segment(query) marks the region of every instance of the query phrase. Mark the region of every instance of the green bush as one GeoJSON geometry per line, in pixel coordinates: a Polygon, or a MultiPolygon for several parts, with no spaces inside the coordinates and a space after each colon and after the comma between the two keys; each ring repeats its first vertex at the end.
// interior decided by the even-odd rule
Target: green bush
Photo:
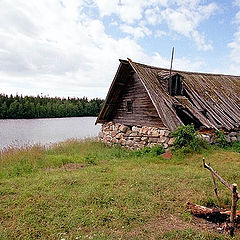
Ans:
{"type": "Polygon", "coordinates": [[[228,146],[228,143],[225,135],[223,131],[216,131],[216,135],[217,139],[216,137],[216,142],[220,147],[224,148],[228,146]]]}
{"type": "Polygon", "coordinates": [[[174,145],[174,146],[176,149],[180,149],[182,150],[186,153],[195,152],[199,152],[201,148],[207,148],[208,146],[207,142],[201,138],[200,137],[195,130],[194,126],[192,123],[191,125],[181,126],[177,127],[179,128],[170,134],[175,138],[174,145]]]}

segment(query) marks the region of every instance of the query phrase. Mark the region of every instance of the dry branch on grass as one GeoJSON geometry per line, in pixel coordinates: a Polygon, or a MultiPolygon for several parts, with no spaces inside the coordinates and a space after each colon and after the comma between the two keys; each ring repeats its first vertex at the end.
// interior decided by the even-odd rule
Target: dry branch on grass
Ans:
{"type": "MultiPolygon", "coordinates": [[[[194,204],[188,202],[187,205],[189,211],[195,216],[207,219],[209,221],[216,223],[229,222],[230,220],[231,210],[227,209],[219,208],[209,208],[202,206],[194,204]]],[[[236,214],[236,223],[240,223],[240,211],[237,211],[236,214]]]]}

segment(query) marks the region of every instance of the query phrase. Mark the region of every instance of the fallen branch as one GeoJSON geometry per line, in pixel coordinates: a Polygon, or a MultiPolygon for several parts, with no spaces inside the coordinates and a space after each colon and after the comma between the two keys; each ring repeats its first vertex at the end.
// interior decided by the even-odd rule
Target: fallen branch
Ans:
{"type": "MultiPolygon", "coordinates": [[[[230,220],[231,210],[220,208],[209,208],[202,206],[194,204],[187,202],[188,209],[193,215],[198,217],[207,219],[209,221],[216,223],[229,222],[230,220]]],[[[236,211],[236,223],[239,223],[240,221],[240,211],[236,211]]]]}

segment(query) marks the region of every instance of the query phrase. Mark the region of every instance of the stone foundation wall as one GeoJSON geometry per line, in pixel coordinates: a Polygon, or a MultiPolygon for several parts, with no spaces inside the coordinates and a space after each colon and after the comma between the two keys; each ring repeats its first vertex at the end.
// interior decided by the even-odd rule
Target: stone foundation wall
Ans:
{"type": "MultiPolygon", "coordinates": [[[[120,144],[120,145],[130,149],[139,149],[147,146],[151,147],[160,144],[166,149],[172,146],[174,142],[174,138],[170,136],[170,131],[166,128],[161,128],[142,126],[143,127],[137,126],[128,126],[117,123],[109,122],[102,125],[102,130],[99,135],[100,140],[105,143],[109,145],[116,144],[120,144]]],[[[216,136],[213,130],[204,130],[199,132],[202,138],[211,144],[216,141],[216,136]]],[[[225,132],[226,139],[229,143],[235,141],[240,140],[240,128],[231,132],[225,132]]]]}
{"type": "Polygon", "coordinates": [[[166,149],[171,146],[172,146],[174,142],[174,138],[170,137],[170,131],[165,128],[161,128],[142,126],[143,127],[138,126],[134,126],[130,127],[125,125],[120,124],[111,122],[109,122],[102,125],[102,130],[99,136],[101,141],[109,145],[115,144],[119,144],[127,148],[134,149],[139,149],[145,146],[149,146],[151,147],[155,145],[160,144],[166,149]]]}
{"type": "MultiPolygon", "coordinates": [[[[229,143],[237,141],[240,141],[240,129],[236,129],[238,130],[234,130],[230,132],[224,132],[227,142],[229,143]]],[[[204,140],[205,140],[210,143],[210,144],[215,143],[216,139],[216,134],[214,133],[207,133],[199,132],[204,140]]]]}

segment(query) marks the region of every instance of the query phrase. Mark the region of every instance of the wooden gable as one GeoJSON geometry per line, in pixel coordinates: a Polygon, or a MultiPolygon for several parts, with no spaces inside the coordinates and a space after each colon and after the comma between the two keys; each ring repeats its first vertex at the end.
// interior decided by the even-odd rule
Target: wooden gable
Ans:
{"type": "Polygon", "coordinates": [[[132,126],[135,125],[140,126],[144,126],[163,127],[163,124],[146,90],[135,72],[132,76],[130,76],[128,81],[118,98],[117,104],[115,109],[110,120],[114,122],[132,126]]]}

